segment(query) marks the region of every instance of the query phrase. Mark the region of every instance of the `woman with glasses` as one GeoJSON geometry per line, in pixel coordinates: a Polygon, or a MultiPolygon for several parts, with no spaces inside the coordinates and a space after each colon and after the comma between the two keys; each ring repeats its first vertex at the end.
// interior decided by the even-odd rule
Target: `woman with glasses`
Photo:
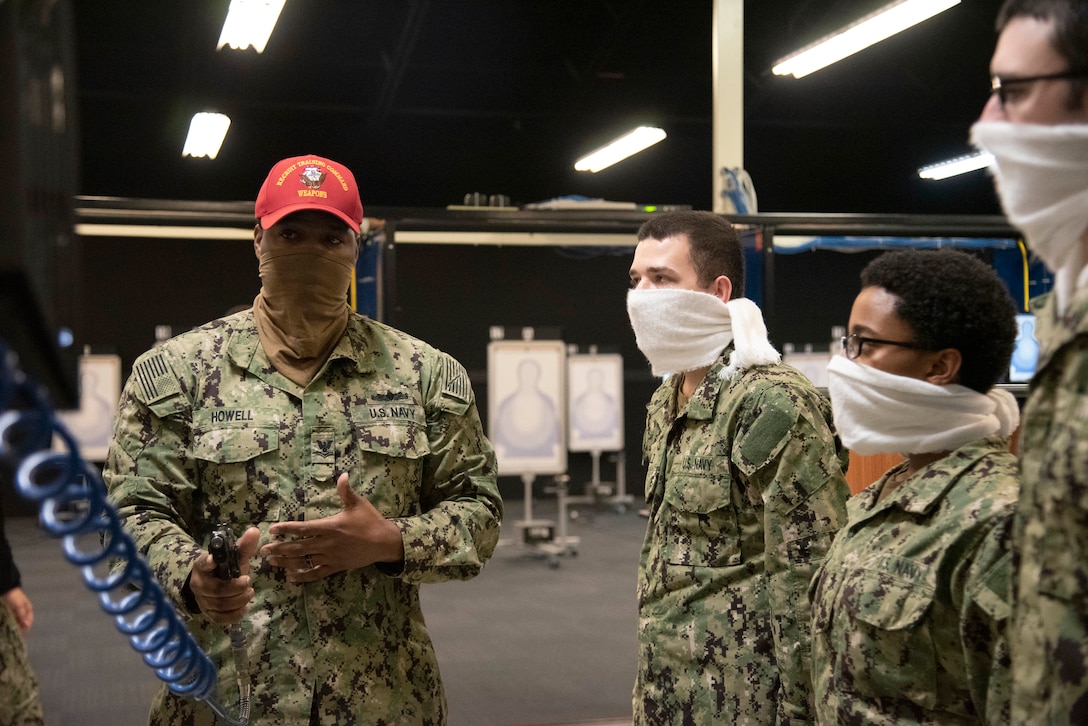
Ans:
{"type": "Polygon", "coordinates": [[[1008,368],[1016,334],[1015,309],[1005,285],[988,265],[963,252],[907,250],[885,253],[862,270],[862,288],[853,305],[842,353],[829,364],[829,384],[835,425],[845,445],[857,453],[899,452],[905,459],[848,502],[849,522],[837,535],[811,587],[816,707],[820,723],[913,724],[1007,723],[1009,682],[1005,630],[1009,610],[1011,524],[1019,488],[1016,461],[1008,442],[1018,423],[1017,401],[1007,392],[993,389],[1008,368]]]}

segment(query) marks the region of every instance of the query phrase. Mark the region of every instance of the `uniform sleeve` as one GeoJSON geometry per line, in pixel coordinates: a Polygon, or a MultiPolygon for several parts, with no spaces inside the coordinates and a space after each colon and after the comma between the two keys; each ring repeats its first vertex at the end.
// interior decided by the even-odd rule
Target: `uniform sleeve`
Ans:
{"type": "Polygon", "coordinates": [[[412,582],[434,582],[475,577],[491,556],[497,544],[503,509],[497,485],[497,465],[495,453],[484,433],[467,373],[459,363],[445,354],[439,354],[431,378],[424,380],[429,451],[424,468],[420,499],[422,511],[419,515],[396,520],[401,530],[405,551],[404,569],[400,576],[412,582]]]}
{"type": "Polygon", "coordinates": [[[166,353],[160,351],[138,359],[122,393],[112,439],[103,473],[110,501],[117,509],[123,526],[147,561],[153,574],[180,613],[190,613],[182,593],[194,560],[202,553],[201,546],[188,534],[186,523],[190,523],[197,476],[194,460],[186,453],[189,449],[191,410],[177,380],[171,375],[170,360],[166,353]],[[157,371],[157,380],[146,375],[153,366],[157,371]]]}
{"type": "Polygon", "coordinates": [[[751,490],[750,496],[760,496],[764,502],[765,566],[768,577],[772,632],[781,686],[779,723],[806,723],[814,720],[812,691],[810,605],[807,595],[809,584],[825,557],[836,531],[847,522],[846,503],[850,493],[843,474],[848,456],[833,431],[819,400],[779,385],[755,396],[742,410],[733,449],[733,458],[751,490]]]}
{"type": "Polygon", "coordinates": [[[967,585],[960,618],[962,644],[970,693],[977,712],[986,724],[1007,724],[1010,718],[1011,664],[1006,633],[1011,613],[1011,590],[1012,570],[1011,533],[1013,516],[1011,512],[989,531],[972,559],[966,578],[967,585]]]}

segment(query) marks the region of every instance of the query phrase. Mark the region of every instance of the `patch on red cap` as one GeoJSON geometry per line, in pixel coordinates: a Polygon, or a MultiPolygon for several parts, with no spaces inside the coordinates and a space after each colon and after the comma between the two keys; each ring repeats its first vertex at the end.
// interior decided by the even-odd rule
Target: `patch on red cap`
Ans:
{"type": "Polygon", "coordinates": [[[316,210],[333,214],[348,224],[358,235],[364,212],[355,178],[348,168],[336,162],[317,156],[310,155],[284,159],[273,166],[261,188],[255,204],[255,215],[260,222],[262,228],[267,229],[291,213],[307,210],[316,210]]]}

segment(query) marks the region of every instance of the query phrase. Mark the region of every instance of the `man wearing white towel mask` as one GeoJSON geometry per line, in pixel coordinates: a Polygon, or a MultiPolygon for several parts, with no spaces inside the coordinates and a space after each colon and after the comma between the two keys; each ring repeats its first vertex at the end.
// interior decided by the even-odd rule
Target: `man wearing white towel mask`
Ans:
{"type": "Polygon", "coordinates": [[[830,405],[801,373],[783,363],[769,342],[760,310],[744,296],[744,263],[739,237],[726,220],[709,212],[686,211],[656,215],[641,227],[631,269],[628,311],[638,344],[656,375],[668,375],[649,402],[643,448],[649,521],[638,574],[639,666],[633,697],[634,724],[796,724],[813,722],[808,587],[836,531],[845,523],[847,453],[832,429],[830,405]]]}
{"type": "Polygon", "coordinates": [[[1022,231],[1029,247],[1053,273],[1054,289],[1045,297],[1032,302],[1040,353],[1024,416],[1020,446],[1023,487],[1014,535],[1016,566],[1013,627],[1010,639],[1014,678],[1011,723],[1088,723],[1088,417],[1084,402],[1088,401],[1088,0],[1008,0],[996,20],[999,36],[990,64],[993,92],[971,134],[975,144],[994,155],[993,172],[1002,205],[1011,223],[1022,231]]]}
{"type": "Polygon", "coordinates": [[[862,288],[853,305],[842,353],[828,367],[834,421],[845,445],[859,454],[900,453],[906,458],[849,501],[849,523],[839,532],[812,586],[814,674],[818,720],[823,724],[1007,724],[1010,682],[1006,634],[1012,566],[1011,533],[1019,486],[1016,458],[1008,444],[1020,417],[1014,396],[994,387],[1008,370],[1016,336],[1015,307],[1005,284],[988,264],[964,252],[901,250],[876,257],[861,273],[862,288]]]}

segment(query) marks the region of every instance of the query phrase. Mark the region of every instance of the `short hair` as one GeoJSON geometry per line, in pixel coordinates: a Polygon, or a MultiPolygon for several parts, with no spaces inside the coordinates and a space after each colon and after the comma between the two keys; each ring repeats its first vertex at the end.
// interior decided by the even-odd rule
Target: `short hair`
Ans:
{"type": "Polygon", "coordinates": [[[638,242],[650,238],[659,240],[685,234],[689,243],[691,260],[700,286],[709,287],[717,277],[723,275],[729,278],[732,284],[731,300],[744,296],[745,278],[744,259],[739,236],[731,224],[720,215],[707,211],[684,210],[657,214],[641,225],[637,235],[638,242]]]}
{"type": "MultiPolygon", "coordinates": [[[[1020,17],[1031,17],[1041,21],[1053,20],[1054,32],[1052,42],[1054,49],[1068,62],[1070,71],[1088,71],[1088,3],[1083,0],[1006,0],[999,11],[996,22],[996,28],[999,35],[1011,20],[1020,17]]],[[[1071,95],[1067,100],[1067,106],[1071,111],[1080,109],[1088,89],[1088,79],[1071,79],[1071,95]]]]}
{"type": "Polygon", "coordinates": [[[1007,373],[1017,334],[1016,309],[1006,285],[991,266],[969,253],[946,249],[942,250],[902,250],[885,253],[869,263],[861,273],[862,287],[881,287],[896,297],[895,313],[912,328],[916,343],[933,350],[956,348],[962,357],[958,383],[979,392],[986,393],[1007,373]]]}

